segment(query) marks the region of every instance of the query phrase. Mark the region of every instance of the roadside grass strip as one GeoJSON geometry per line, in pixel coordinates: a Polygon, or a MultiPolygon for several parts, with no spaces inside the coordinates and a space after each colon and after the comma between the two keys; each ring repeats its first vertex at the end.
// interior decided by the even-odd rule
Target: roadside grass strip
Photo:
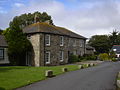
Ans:
{"type": "Polygon", "coordinates": [[[84,64],[82,65],[68,65],[54,66],[38,67],[22,66],[14,66],[0,67],[0,90],[10,90],[24,86],[28,85],[32,83],[40,81],[51,77],[56,76],[69,71],[73,71],[81,69],[90,67],[92,65],[88,64],[84,64]]]}

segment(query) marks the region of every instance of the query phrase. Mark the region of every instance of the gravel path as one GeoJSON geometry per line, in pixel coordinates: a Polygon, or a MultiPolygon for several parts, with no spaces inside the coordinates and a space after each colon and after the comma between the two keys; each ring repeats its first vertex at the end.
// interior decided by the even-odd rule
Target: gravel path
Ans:
{"type": "Polygon", "coordinates": [[[60,75],[53,78],[48,79],[43,81],[32,84],[18,89],[16,90],[115,90],[116,87],[115,82],[116,76],[118,71],[120,71],[120,62],[106,62],[104,63],[103,63],[98,66],[88,68],[75,71],[66,73],[67,74],[60,75]]]}

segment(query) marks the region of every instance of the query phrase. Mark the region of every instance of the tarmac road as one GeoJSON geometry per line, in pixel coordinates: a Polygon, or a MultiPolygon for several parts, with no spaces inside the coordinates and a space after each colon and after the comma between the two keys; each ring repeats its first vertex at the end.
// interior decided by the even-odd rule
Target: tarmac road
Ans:
{"type": "Polygon", "coordinates": [[[88,68],[75,71],[65,73],[65,74],[57,76],[53,78],[52,78],[42,81],[26,86],[18,89],[16,90],[114,90],[116,89],[116,85],[115,84],[117,72],[120,71],[120,62],[105,62],[97,66],[88,68]]]}

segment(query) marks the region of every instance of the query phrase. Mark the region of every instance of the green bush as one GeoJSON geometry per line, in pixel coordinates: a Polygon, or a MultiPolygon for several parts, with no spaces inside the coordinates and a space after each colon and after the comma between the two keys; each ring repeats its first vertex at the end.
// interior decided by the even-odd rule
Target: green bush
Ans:
{"type": "Polygon", "coordinates": [[[72,54],[72,55],[69,56],[69,63],[72,63],[80,61],[79,60],[78,56],[72,54]]]}
{"type": "Polygon", "coordinates": [[[116,61],[118,60],[115,58],[111,58],[111,60],[115,62],[116,61]]]}
{"type": "Polygon", "coordinates": [[[116,61],[118,60],[114,57],[116,57],[116,53],[113,51],[111,51],[109,56],[110,60],[115,61],[116,61]]]}
{"type": "Polygon", "coordinates": [[[97,55],[82,55],[84,56],[80,56],[79,58],[80,62],[82,60],[96,60],[97,59],[97,55]]]}
{"type": "Polygon", "coordinates": [[[109,55],[106,53],[100,53],[102,54],[98,54],[100,55],[98,56],[100,60],[105,61],[105,60],[109,60],[109,55]]]}

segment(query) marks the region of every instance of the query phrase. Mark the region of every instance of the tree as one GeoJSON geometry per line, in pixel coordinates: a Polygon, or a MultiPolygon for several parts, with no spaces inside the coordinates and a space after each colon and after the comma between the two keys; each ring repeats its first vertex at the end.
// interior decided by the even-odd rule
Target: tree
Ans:
{"type": "Polygon", "coordinates": [[[109,52],[110,47],[109,42],[109,37],[106,35],[95,35],[91,37],[88,43],[90,46],[94,47],[98,55],[100,53],[105,53],[109,52]]]}
{"type": "Polygon", "coordinates": [[[111,47],[114,45],[119,45],[120,43],[120,33],[118,31],[114,30],[113,31],[109,36],[110,42],[109,42],[111,47]]]}
{"type": "Polygon", "coordinates": [[[27,39],[25,35],[23,34],[22,30],[19,26],[19,19],[15,19],[14,23],[11,24],[10,28],[8,28],[5,30],[4,30],[3,34],[4,34],[8,43],[8,50],[9,58],[11,62],[12,65],[24,65],[25,63],[26,52],[29,51],[30,51],[31,44],[30,43],[27,39]]]}
{"type": "Polygon", "coordinates": [[[50,16],[45,12],[41,13],[39,12],[35,12],[32,14],[30,13],[26,14],[26,13],[19,16],[14,17],[13,21],[10,22],[10,28],[12,26],[12,22],[13,23],[17,20],[19,23],[19,27],[22,28],[26,27],[28,25],[32,24],[36,22],[44,22],[48,20],[49,20],[50,24],[54,25],[53,24],[53,20],[52,22],[51,16],[50,16]]]}
{"type": "Polygon", "coordinates": [[[3,30],[1,28],[0,31],[0,36],[2,34],[3,30]]]}
{"type": "Polygon", "coordinates": [[[45,12],[41,13],[40,12],[36,12],[32,14],[30,13],[26,14],[22,14],[22,15],[14,17],[12,21],[10,22],[9,27],[9,29],[8,27],[5,31],[4,29],[3,35],[4,34],[8,43],[8,48],[9,58],[12,64],[17,65],[24,65],[25,63],[26,52],[30,51],[32,47],[30,43],[27,39],[26,35],[22,32],[22,29],[28,25],[33,24],[35,22],[44,22],[48,20],[50,21],[50,24],[53,24],[53,21],[51,20],[51,16],[50,16],[46,13],[45,12]]]}

